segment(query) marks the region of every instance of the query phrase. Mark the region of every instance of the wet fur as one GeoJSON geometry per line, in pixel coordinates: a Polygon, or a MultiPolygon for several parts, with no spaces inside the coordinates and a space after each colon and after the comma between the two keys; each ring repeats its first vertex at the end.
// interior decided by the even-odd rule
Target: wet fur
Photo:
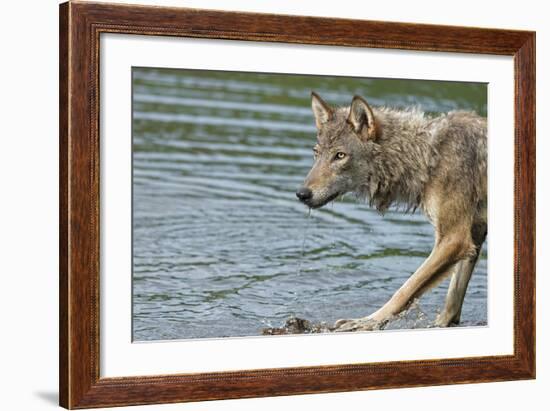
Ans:
{"type": "Polygon", "coordinates": [[[384,307],[367,318],[337,321],[337,327],[346,330],[376,328],[403,309],[414,299],[449,275],[453,275],[445,307],[437,321],[437,325],[446,326],[458,322],[467,284],[485,238],[487,227],[487,125],[486,120],[473,112],[455,111],[434,116],[427,115],[418,108],[400,109],[385,107],[370,107],[364,99],[355,96],[350,107],[332,108],[313,92],[312,104],[318,129],[315,162],[303,185],[312,191],[312,198],[305,203],[312,207],[320,207],[339,195],[351,191],[382,213],[392,206],[401,207],[407,210],[421,209],[435,228],[435,245],[431,255],[384,307]],[[335,152],[344,152],[347,156],[341,161],[334,159],[335,152]]]}

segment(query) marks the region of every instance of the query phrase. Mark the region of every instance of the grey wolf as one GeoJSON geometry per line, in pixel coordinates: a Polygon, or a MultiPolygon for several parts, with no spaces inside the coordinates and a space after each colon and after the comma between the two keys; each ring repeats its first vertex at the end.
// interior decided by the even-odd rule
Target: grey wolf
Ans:
{"type": "Polygon", "coordinates": [[[331,107],[313,91],[311,99],[317,132],[317,143],[314,148],[314,163],[303,184],[296,192],[298,199],[311,208],[318,208],[346,193],[354,193],[383,214],[391,205],[401,205],[408,210],[421,209],[435,229],[435,240],[433,249],[426,260],[379,310],[363,318],[338,320],[334,326],[334,331],[347,331],[380,329],[395,315],[407,308],[410,303],[445,278],[451,276],[444,308],[436,319],[435,325],[443,327],[459,323],[466,289],[486,237],[487,229],[487,121],[473,112],[455,111],[431,117],[417,108],[399,109],[384,107],[371,107],[364,98],[355,95],[349,107],[331,107]]]}

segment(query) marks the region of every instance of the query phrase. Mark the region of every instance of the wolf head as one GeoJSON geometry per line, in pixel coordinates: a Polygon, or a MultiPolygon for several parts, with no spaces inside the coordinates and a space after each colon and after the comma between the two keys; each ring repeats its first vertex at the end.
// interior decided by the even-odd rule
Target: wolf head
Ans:
{"type": "Polygon", "coordinates": [[[314,163],[303,184],[296,192],[298,199],[311,208],[319,208],[343,194],[355,191],[364,183],[365,174],[368,175],[368,159],[377,134],[376,124],[372,109],[362,97],[355,96],[349,107],[335,108],[331,107],[312,91],[312,107],[317,129],[317,143],[314,148],[314,163]]]}

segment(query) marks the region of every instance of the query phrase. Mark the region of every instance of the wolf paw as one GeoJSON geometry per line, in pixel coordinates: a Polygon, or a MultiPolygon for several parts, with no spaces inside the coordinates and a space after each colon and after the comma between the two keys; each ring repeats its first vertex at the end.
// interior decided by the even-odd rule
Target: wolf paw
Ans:
{"type": "Polygon", "coordinates": [[[453,326],[458,325],[459,321],[456,320],[456,317],[454,317],[446,313],[440,313],[436,318],[436,319],[434,323],[434,327],[449,327],[453,326]]]}
{"type": "Polygon", "coordinates": [[[334,325],[334,331],[337,332],[363,331],[369,331],[378,330],[382,329],[385,324],[385,321],[379,321],[366,317],[365,318],[353,319],[341,319],[336,321],[334,325]]]}

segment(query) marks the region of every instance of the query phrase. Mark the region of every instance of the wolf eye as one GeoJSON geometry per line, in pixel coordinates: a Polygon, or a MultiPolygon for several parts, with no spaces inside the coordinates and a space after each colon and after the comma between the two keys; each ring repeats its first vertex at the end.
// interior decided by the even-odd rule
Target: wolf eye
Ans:
{"type": "Polygon", "coordinates": [[[342,152],[338,152],[335,157],[335,158],[340,160],[346,157],[346,154],[342,152]]]}

